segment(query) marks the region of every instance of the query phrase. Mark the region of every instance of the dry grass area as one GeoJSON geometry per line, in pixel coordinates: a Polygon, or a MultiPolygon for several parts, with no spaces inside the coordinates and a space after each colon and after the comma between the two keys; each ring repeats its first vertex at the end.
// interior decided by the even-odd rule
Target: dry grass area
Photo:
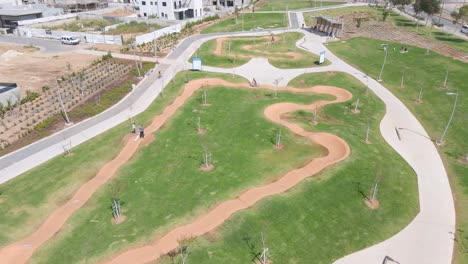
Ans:
{"type": "Polygon", "coordinates": [[[118,9],[114,10],[111,12],[103,14],[104,16],[115,17],[123,17],[132,15],[138,13],[135,11],[130,9],[122,8],[123,9],[118,9]]]}
{"type": "Polygon", "coordinates": [[[96,56],[73,53],[73,52],[51,55],[43,53],[36,48],[18,45],[1,43],[0,46],[0,81],[17,83],[24,95],[26,90],[35,91],[42,94],[42,86],[54,86],[57,78],[82,68],[88,67],[91,62],[97,58],[96,56]]]}

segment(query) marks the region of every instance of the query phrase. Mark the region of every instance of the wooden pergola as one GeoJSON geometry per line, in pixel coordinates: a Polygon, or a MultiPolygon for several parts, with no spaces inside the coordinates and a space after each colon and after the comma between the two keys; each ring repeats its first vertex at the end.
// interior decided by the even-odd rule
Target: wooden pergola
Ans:
{"type": "Polygon", "coordinates": [[[318,31],[327,33],[328,35],[331,33],[335,36],[342,33],[343,31],[344,25],[344,21],[342,20],[338,20],[330,17],[322,16],[314,16],[315,19],[316,17],[317,22],[315,27],[314,28],[318,31]]]}

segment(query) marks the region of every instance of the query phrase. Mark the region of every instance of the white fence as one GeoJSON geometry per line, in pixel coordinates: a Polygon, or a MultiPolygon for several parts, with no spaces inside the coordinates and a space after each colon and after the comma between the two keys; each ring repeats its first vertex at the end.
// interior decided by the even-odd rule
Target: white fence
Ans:
{"type": "Polygon", "coordinates": [[[36,24],[41,23],[54,21],[68,19],[73,18],[77,16],[77,14],[66,14],[62,15],[45,17],[34,19],[26,20],[22,21],[18,21],[18,25],[21,26],[36,24]]]}
{"type": "Polygon", "coordinates": [[[182,28],[182,24],[178,24],[171,26],[160,29],[143,35],[136,36],[135,41],[137,44],[141,44],[151,42],[155,39],[156,39],[164,35],[173,33],[180,32],[182,28]]]}
{"type": "Polygon", "coordinates": [[[71,36],[75,36],[80,38],[82,42],[99,44],[98,43],[119,45],[123,45],[123,39],[121,35],[108,35],[94,34],[81,32],[77,32],[54,30],[42,29],[38,28],[18,27],[17,29],[17,33],[22,36],[35,37],[45,38],[58,39],[65,35],[71,36]]]}

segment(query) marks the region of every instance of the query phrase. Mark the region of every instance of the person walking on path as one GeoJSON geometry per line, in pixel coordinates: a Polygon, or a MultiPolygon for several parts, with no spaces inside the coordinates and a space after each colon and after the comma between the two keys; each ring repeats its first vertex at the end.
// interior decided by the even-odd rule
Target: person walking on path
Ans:
{"type": "Polygon", "coordinates": [[[140,138],[144,138],[144,128],[142,124],[140,127],[140,138]]]}
{"type": "Polygon", "coordinates": [[[132,134],[136,134],[136,126],[134,121],[132,124],[132,134]]]}

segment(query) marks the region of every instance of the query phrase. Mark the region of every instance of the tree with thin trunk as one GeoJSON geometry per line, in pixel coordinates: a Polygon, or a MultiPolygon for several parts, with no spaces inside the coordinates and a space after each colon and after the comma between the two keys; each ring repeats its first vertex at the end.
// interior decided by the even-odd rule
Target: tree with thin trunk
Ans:
{"type": "Polygon", "coordinates": [[[261,235],[262,243],[263,249],[262,247],[262,252],[260,256],[261,262],[261,264],[267,264],[268,260],[268,250],[269,250],[267,246],[266,245],[264,235],[262,231],[261,235]]]}
{"type": "MultiPolygon", "coordinates": [[[[427,14],[428,16],[428,20],[431,20],[432,22],[432,18],[435,13],[439,13],[441,10],[440,1],[438,0],[419,0],[421,1],[420,4],[421,10],[427,14]]],[[[431,37],[432,35],[433,23],[431,23],[430,34],[431,37]]]]}
{"type": "Polygon", "coordinates": [[[355,101],[355,106],[353,110],[354,113],[357,113],[358,112],[358,108],[360,100],[360,96],[358,96],[356,102],[355,101]]]}
{"type": "Polygon", "coordinates": [[[416,0],[414,4],[413,3],[413,8],[415,13],[417,26],[416,29],[416,33],[418,33],[419,27],[419,14],[422,12],[421,3],[422,0],[416,0]]]}
{"type": "Polygon", "coordinates": [[[365,143],[369,143],[369,138],[370,126],[369,115],[367,118],[367,125],[365,139],[365,143]]]}
{"type": "Polygon", "coordinates": [[[422,84],[420,88],[417,101],[418,103],[422,103],[423,95],[424,84],[422,84]]]}
{"type": "Polygon", "coordinates": [[[203,164],[202,166],[206,169],[210,168],[212,159],[212,155],[204,145],[203,160],[203,164]]]}
{"type": "Polygon", "coordinates": [[[278,149],[279,148],[282,146],[282,134],[281,129],[277,132],[275,140],[275,145],[278,149]]]}
{"type": "Polygon", "coordinates": [[[377,172],[376,177],[374,181],[374,183],[372,187],[371,192],[370,198],[369,198],[372,203],[376,201],[377,199],[377,195],[378,189],[381,173],[380,168],[377,172]]]}

